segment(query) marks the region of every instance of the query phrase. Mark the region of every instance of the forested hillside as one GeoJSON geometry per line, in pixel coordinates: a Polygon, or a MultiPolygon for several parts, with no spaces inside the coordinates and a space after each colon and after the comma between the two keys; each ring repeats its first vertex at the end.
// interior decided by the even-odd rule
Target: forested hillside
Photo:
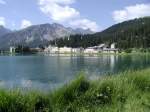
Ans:
{"type": "Polygon", "coordinates": [[[59,46],[60,47],[64,46],[75,47],[86,47],[98,45],[102,43],[110,44],[114,42],[117,43],[118,48],[122,49],[133,48],[149,48],[150,46],[150,17],[143,17],[145,18],[133,19],[135,20],[125,21],[125,22],[114,25],[107,29],[101,32],[93,34],[87,35],[75,35],[68,37],[63,38],[54,40],[55,41],[50,41],[50,44],[59,46]]]}

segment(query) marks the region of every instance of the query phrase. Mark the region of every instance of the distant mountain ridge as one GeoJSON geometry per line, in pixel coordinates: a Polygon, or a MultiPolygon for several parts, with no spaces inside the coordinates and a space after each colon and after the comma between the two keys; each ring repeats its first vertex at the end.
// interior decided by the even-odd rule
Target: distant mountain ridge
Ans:
{"type": "Polygon", "coordinates": [[[51,24],[47,24],[34,25],[21,30],[15,31],[11,32],[13,31],[6,30],[2,31],[0,29],[0,32],[2,32],[0,36],[0,49],[3,49],[11,47],[9,46],[23,45],[31,47],[36,47],[40,45],[45,45],[51,40],[53,40],[57,38],[60,38],[72,35],[79,34],[92,34],[93,32],[91,30],[87,29],[88,30],[78,29],[73,29],[68,27],[64,27],[63,25],[55,23],[51,24]]]}
{"type": "Polygon", "coordinates": [[[11,30],[7,29],[3,26],[0,25],[0,37],[6,34],[11,32],[11,30]]]}
{"type": "Polygon", "coordinates": [[[94,33],[89,30],[84,30],[79,28],[77,29],[73,29],[69,27],[65,27],[62,25],[56,23],[52,24],[48,24],[34,25],[24,29],[17,31],[6,33],[5,33],[1,36],[0,37],[0,49],[7,48],[10,46],[21,45],[23,45],[31,47],[36,47],[40,45],[56,44],[59,46],[81,47],[85,47],[84,48],[101,44],[101,43],[105,43],[109,45],[112,43],[116,43],[118,48],[122,49],[135,48],[150,48],[150,17],[142,17],[144,18],[139,18],[123,22],[122,23],[116,24],[108,28],[101,32],[94,33]],[[54,40],[57,39],[57,41],[54,40]],[[69,39],[67,38],[70,37],[69,39]]]}

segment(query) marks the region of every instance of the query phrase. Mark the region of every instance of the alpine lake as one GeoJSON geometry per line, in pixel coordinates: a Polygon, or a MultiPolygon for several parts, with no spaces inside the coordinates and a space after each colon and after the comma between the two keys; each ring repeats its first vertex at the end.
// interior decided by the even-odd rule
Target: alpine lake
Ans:
{"type": "Polygon", "coordinates": [[[32,89],[45,91],[57,88],[62,86],[77,77],[81,72],[85,74],[87,78],[92,80],[93,79],[101,78],[101,76],[106,75],[112,75],[116,73],[123,72],[129,70],[136,70],[140,69],[147,68],[150,66],[150,54],[141,54],[119,55],[112,55],[114,54],[107,55],[103,54],[98,56],[84,56],[62,55],[55,55],[35,54],[33,55],[1,55],[0,58],[0,88],[6,88],[10,89],[19,88],[26,90],[27,89],[32,89]]]}

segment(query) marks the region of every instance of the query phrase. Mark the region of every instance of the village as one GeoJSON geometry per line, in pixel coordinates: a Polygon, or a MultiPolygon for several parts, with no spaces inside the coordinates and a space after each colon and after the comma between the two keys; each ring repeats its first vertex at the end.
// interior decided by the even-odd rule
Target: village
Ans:
{"type": "MultiPolygon", "coordinates": [[[[39,48],[30,48],[30,50],[28,51],[33,52],[42,52],[46,54],[91,54],[106,53],[115,53],[115,54],[119,52],[119,50],[120,49],[116,48],[116,44],[114,43],[113,43],[109,46],[105,44],[101,44],[97,46],[89,47],[85,48],[85,49],[81,47],[82,48],[78,48],[64,47],[60,47],[60,48],[56,46],[52,46],[50,45],[47,47],[43,49],[39,48]]],[[[18,52],[15,50],[18,48],[14,47],[10,47],[9,53],[10,51],[10,53],[14,53],[18,52]]]]}
{"type": "Polygon", "coordinates": [[[120,51],[118,50],[120,49],[116,48],[116,44],[114,43],[113,42],[110,46],[110,47],[105,44],[101,44],[98,46],[89,47],[84,49],[85,48],[77,48],[65,47],[61,47],[59,48],[55,46],[51,46],[51,45],[46,48],[45,48],[44,52],[46,53],[55,54],[57,53],[62,54],[70,53],[79,54],[83,53],[84,54],[91,54],[106,53],[117,53],[120,51]]]}

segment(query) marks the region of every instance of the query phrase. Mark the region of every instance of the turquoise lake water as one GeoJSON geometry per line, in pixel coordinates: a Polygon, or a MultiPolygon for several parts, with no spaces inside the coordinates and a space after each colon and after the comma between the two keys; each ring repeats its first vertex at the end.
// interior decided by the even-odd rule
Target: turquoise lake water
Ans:
{"type": "Polygon", "coordinates": [[[132,55],[124,56],[106,55],[102,55],[97,57],[79,56],[53,56],[33,55],[30,55],[26,56],[0,56],[0,87],[13,88],[35,89],[46,90],[53,89],[61,86],[73,79],[82,71],[84,72],[89,79],[94,79],[98,78],[104,74],[108,74],[121,72],[123,71],[133,69],[131,70],[146,68],[150,66],[150,55],[132,55]]]}

